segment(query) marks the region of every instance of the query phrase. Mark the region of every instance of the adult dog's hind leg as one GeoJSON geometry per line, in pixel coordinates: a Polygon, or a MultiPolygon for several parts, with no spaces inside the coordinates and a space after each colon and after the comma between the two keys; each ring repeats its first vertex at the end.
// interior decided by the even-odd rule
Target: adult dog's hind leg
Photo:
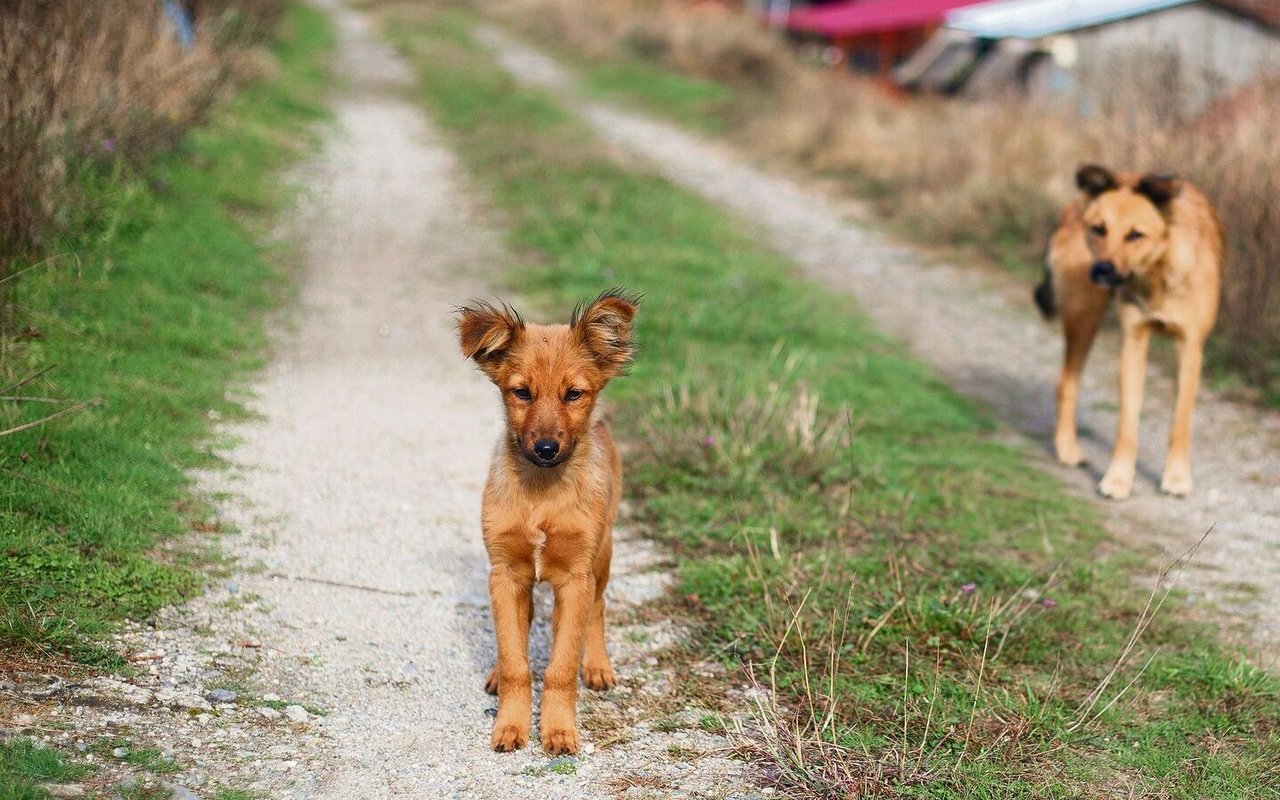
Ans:
{"type": "Polygon", "coordinates": [[[1057,388],[1057,413],[1054,437],[1055,454],[1061,463],[1076,467],[1085,460],[1078,442],[1077,420],[1080,377],[1108,304],[1108,292],[1089,285],[1067,293],[1061,308],[1065,343],[1063,364],[1057,388]]]}
{"type": "Polygon", "coordinates": [[[1168,450],[1160,490],[1173,495],[1184,496],[1191,492],[1190,447],[1192,417],[1198,391],[1203,359],[1203,339],[1179,337],[1177,341],[1178,358],[1177,396],[1168,450]]]}

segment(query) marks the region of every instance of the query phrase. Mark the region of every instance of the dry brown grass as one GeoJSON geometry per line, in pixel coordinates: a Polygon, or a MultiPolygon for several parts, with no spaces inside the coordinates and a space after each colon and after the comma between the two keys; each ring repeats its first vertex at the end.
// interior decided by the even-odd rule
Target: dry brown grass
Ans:
{"type": "MultiPolygon", "coordinates": [[[[123,157],[136,159],[171,143],[201,116],[248,47],[284,7],[283,0],[196,0],[190,3],[198,23],[195,45],[185,50],[157,0],[12,0],[0,6],[0,278],[9,289],[21,256],[40,251],[44,238],[57,231],[51,224],[66,218],[76,202],[74,171],[85,160],[123,157]]],[[[12,318],[6,296],[2,324],[12,318]]]]}
{"type": "Polygon", "coordinates": [[[760,153],[810,170],[844,178],[853,193],[874,198],[881,212],[923,241],[973,245],[1003,260],[1039,263],[1059,209],[1073,196],[1072,174],[1081,162],[1098,161],[1122,169],[1174,172],[1196,182],[1213,200],[1227,228],[1230,252],[1217,351],[1253,385],[1280,398],[1280,162],[1280,85],[1260,85],[1241,96],[1193,116],[1181,116],[1167,100],[1180,90],[1160,78],[1135,86],[1106,114],[1084,118],[1013,100],[977,103],[922,97],[907,101],[842,71],[811,68],[776,36],[751,20],[708,3],[665,0],[510,0],[498,6],[500,14],[523,28],[547,34],[591,58],[642,58],[697,76],[752,89],[742,139],[760,153]]]}

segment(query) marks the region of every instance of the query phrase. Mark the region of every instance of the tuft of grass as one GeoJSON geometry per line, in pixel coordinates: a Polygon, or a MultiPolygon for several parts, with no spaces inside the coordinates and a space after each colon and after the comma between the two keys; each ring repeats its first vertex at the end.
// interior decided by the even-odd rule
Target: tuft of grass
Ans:
{"type": "Polygon", "coordinates": [[[89,766],[69,764],[62,754],[54,749],[37,746],[33,741],[22,737],[0,742],[0,798],[7,800],[46,800],[51,795],[37,784],[46,783],[66,783],[74,781],[86,775],[90,770],[89,766]]]}
{"type": "MultiPolygon", "coordinates": [[[[324,115],[321,105],[334,36],[321,12],[296,5],[286,14],[273,45],[278,68],[270,78],[250,85],[214,111],[211,121],[141,167],[119,160],[79,165],[75,178],[88,210],[69,227],[76,235],[58,242],[50,265],[20,283],[23,338],[5,341],[2,383],[22,383],[26,395],[96,400],[81,412],[4,438],[0,468],[0,646],[97,665],[120,666],[119,657],[95,643],[114,621],[140,617],[200,589],[201,547],[177,539],[206,525],[206,507],[191,496],[188,469],[215,463],[207,440],[214,421],[245,413],[227,389],[260,362],[265,346],[262,318],[285,291],[280,253],[269,253],[255,241],[267,211],[278,209],[290,196],[275,173],[305,150],[313,139],[308,127],[324,115]]],[[[36,402],[0,408],[4,427],[20,424],[39,412],[36,402]]]]}
{"type": "Polygon", "coordinates": [[[799,278],[790,263],[756,244],[733,218],[655,176],[617,165],[604,147],[547,95],[519,87],[465,36],[466,13],[421,3],[386,10],[386,34],[419,69],[419,97],[453,137],[464,163],[486,184],[511,227],[510,243],[520,257],[511,280],[539,308],[561,310],[609,285],[624,285],[647,295],[638,320],[642,353],[631,377],[609,390],[618,407],[617,430],[629,444],[626,481],[636,509],[631,519],[678,554],[680,587],[702,621],[696,650],[760,677],[773,700],[762,703],[753,746],[780,790],[791,797],[844,797],[854,790],[903,797],[1077,797],[1098,792],[1177,799],[1250,796],[1280,775],[1280,684],[1217,642],[1211,629],[1158,609],[1166,585],[1148,598],[1132,588],[1139,559],[1116,552],[1090,506],[1072,499],[1021,450],[1001,442],[988,419],[874,330],[847,300],[799,278]]]}

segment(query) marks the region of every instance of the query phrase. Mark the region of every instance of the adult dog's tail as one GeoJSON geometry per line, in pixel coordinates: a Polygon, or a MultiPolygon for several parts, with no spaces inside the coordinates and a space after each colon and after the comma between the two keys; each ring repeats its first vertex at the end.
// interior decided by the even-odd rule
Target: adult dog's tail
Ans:
{"type": "Polygon", "coordinates": [[[1040,284],[1035,287],[1033,294],[1034,301],[1046,320],[1053,320],[1057,311],[1056,300],[1051,271],[1046,267],[1044,271],[1044,277],[1040,284]]]}

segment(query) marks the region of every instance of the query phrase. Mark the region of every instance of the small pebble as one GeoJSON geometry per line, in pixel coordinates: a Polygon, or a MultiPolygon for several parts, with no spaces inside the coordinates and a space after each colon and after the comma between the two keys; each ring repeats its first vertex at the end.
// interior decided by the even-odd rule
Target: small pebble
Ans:
{"type": "Polygon", "coordinates": [[[114,757],[123,759],[129,755],[129,750],[125,747],[118,747],[112,750],[112,754],[114,757]]]}
{"type": "Polygon", "coordinates": [[[280,712],[273,708],[266,706],[262,706],[257,709],[260,714],[265,718],[269,720],[273,720],[277,719],[281,716],[280,712]]]}
{"type": "Polygon", "coordinates": [[[238,696],[236,692],[228,689],[215,689],[208,692],[203,696],[212,703],[227,704],[236,702],[238,696]]]}
{"type": "Polygon", "coordinates": [[[291,721],[299,723],[307,722],[310,718],[310,714],[300,705],[293,704],[287,706],[284,711],[284,715],[291,721]]]}

